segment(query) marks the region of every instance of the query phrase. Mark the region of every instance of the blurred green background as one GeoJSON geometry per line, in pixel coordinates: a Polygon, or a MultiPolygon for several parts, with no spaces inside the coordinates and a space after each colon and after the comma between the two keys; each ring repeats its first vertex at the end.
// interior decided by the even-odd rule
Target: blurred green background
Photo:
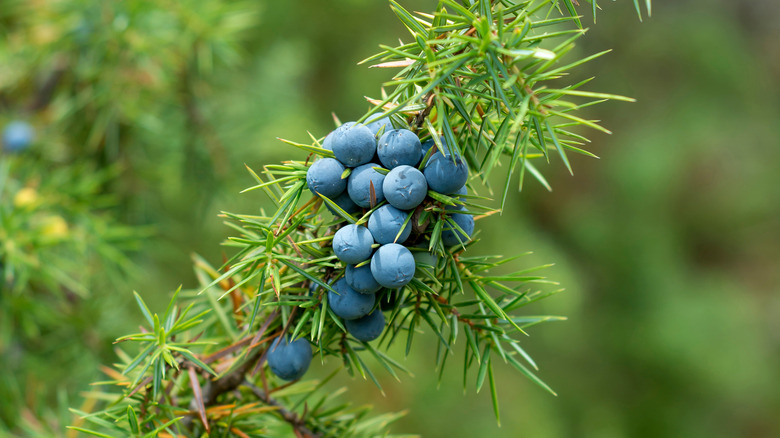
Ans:
{"type": "MultiPolygon", "coordinates": [[[[344,379],[356,400],[374,404],[379,411],[406,410],[410,413],[392,429],[426,436],[555,437],[780,437],[780,125],[780,4],[773,0],[682,0],[654,3],[653,17],[639,23],[631,1],[605,2],[603,11],[579,44],[578,56],[612,48],[613,52],[585,66],[572,81],[597,76],[588,89],[636,97],[637,103],[609,103],[589,109],[588,117],[601,120],[613,135],[588,132],[597,160],[573,156],[574,177],[558,161],[542,167],[554,189],[551,193],[532,182],[513,196],[505,213],[477,223],[483,237],[477,251],[509,255],[534,250],[521,264],[556,263],[546,273],[567,291],[535,305],[529,311],[569,316],[569,321],[535,327],[525,345],[541,367],[540,376],[560,394],[551,397],[507,367],[499,367],[502,425],[496,427],[487,390],[475,395],[472,381],[464,395],[458,355],[437,390],[431,338],[404,361],[416,375],[399,383],[385,378],[386,398],[368,381],[344,379]]],[[[0,395],[0,404],[14,403],[21,414],[1,418],[8,428],[37,416],[48,418],[44,407],[78,403],[77,391],[100,377],[98,364],[112,362],[111,340],[141,323],[141,313],[116,311],[131,303],[130,290],[138,290],[159,309],[177,285],[195,286],[189,255],[195,251],[217,264],[224,258],[219,242],[230,233],[217,216],[220,211],[255,213],[265,201],[261,192],[237,193],[253,183],[243,165],[256,167],[301,155],[274,139],[307,140],[307,130],[320,137],[333,127],[331,111],[344,120],[360,117],[368,107],[363,96],[375,96],[390,72],[355,65],[385,43],[408,37],[384,1],[186,2],[5,1],[0,8],[0,121],[27,118],[39,133],[33,150],[61,165],[84,160],[120,167],[118,180],[105,188],[118,196],[122,222],[153,227],[157,237],[143,241],[134,256],[141,272],[120,286],[93,291],[86,315],[102,315],[91,331],[61,347],[75,353],[89,351],[70,378],[30,375],[27,359],[0,359],[5,369],[35,396],[0,395]],[[64,63],[67,67],[51,101],[39,108],[34,104],[49,74],[64,63]],[[64,386],[70,396],[56,394],[64,386]]],[[[415,10],[430,11],[435,2],[400,2],[415,10]]]]}

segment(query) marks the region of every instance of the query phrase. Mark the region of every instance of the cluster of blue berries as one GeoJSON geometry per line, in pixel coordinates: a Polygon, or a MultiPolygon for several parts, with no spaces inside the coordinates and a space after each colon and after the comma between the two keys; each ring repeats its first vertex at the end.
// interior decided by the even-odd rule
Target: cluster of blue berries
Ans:
{"type": "MultiPolygon", "coordinates": [[[[310,190],[317,196],[327,197],[348,213],[377,207],[368,218],[367,226],[352,224],[343,226],[335,232],[332,243],[333,252],[346,266],[345,275],[333,283],[332,288],[338,293],[328,292],[328,304],[334,313],[345,320],[345,327],[356,339],[367,342],[379,338],[386,322],[380,308],[376,308],[376,294],[383,288],[397,290],[411,282],[415,274],[416,264],[414,255],[404,244],[412,233],[411,213],[425,202],[430,190],[446,195],[457,196],[466,194],[468,168],[462,157],[445,151],[428,152],[434,145],[432,138],[423,144],[413,132],[406,129],[394,129],[389,119],[385,118],[366,124],[347,122],[326,136],[322,146],[333,152],[335,158],[322,158],[311,165],[307,174],[307,182],[310,190]],[[425,156],[430,156],[421,171],[418,167],[425,156]]],[[[455,212],[465,207],[449,207],[453,211],[449,216],[463,232],[447,224],[443,227],[442,240],[445,246],[453,246],[468,241],[474,227],[473,216],[455,212]]]]}
{"type": "MultiPolygon", "coordinates": [[[[352,122],[344,123],[325,138],[322,147],[333,152],[335,158],[321,158],[310,166],[306,176],[308,187],[315,196],[327,198],[349,215],[365,209],[373,209],[366,225],[349,224],[341,227],[333,234],[332,248],[335,255],[345,265],[344,274],[330,285],[334,291],[328,291],[327,302],[331,311],[343,320],[347,331],[357,340],[369,342],[379,338],[384,330],[386,322],[382,311],[392,309],[400,294],[399,290],[414,279],[418,262],[431,265],[436,265],[436,257],[424,250],[413,253],[404,243],[421,240],[424,231],[417,229],[414,238],[411,216],[414,210],[425,204],[430,190],[456,198],[466,194],[468,168],[462,157],[446,151],[429,151],[435,144],[432,138],[424,143],[408,129],[394,129],[388,117],[364,124],[352,122]],[[427,160],[421,172],[420,164],[426,156],[427,160]]],[[[287,336],[279,336],[268,349],[267,360],[271,371],[283,380],[299,379],[308,369],[312,354],[311,344],[303,337],[293,341],[287,336]]],[[[467,242],[474,230],[473,215],[457,212],[466,208],[460,205],[447,207],[447,217],[460,228],[453,228],[448,221],[442,228],[441,240],[446,248],[467,242]]],[[[313,283],[309,293],[315,293],[319,287],[313,283]]],[[[339,215],[328,203],[330,211],[339,215]]]]}

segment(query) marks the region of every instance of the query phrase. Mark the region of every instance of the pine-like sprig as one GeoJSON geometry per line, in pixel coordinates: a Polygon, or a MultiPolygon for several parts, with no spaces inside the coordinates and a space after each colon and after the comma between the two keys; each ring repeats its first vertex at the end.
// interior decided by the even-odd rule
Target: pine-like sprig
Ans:
{"type": "Polygon", "coordinates": [[[413,42],[393,47],[383,46],[384,51],[366,59],[363,63],[374,62],[371,67],[402,68],[392,81],[383,85],[390,90],[380,99],[369,99],[378,105],[369,113],[402,114],[414,117],[414,127],[429,132],[442,148],[437,131],[444,136],[447,145],[455,145],[485,185],[491,173],[506,156],[509,160],[506,181],[502,193],[500,208],[504,207],[513,173],[518,170],[521,189],[527,172],[549,190],[550,185],[532,161],[539,159],[550,160],[550,154],[557,154],[571,173],[567,152],[595,156],[582,148],[589,140],[572,129],[581,125],[608,133],[598,122],[577,116],[579,109],[611,99],[634,101],[626,97],[582,90],[589,80],[562,87],[556,84],[573,69],[609,52],[604,51],[579,59],[563,61],[585,32],[570,2],[565,2],[571,15],[555,14],[560,5],[556,1],[506,2],[478,2],[468,8],[452,0],[443,0],[437,13],[413,15],[392,1],[393,9],[413,35],[413,42]]]}
{"type": "Polygon", "coordinates": [[[109,287],[121,289],[135,269],[127,254],[136,247],[146,230],[121,224],[113,210],[115,198],[101,193],[102,185],[113,177],[112,172],[96,170],[88,165],[63,166],[47,163],[45,176],[40,171],[44,166],[25,152],[14,154],[0,153],[0,354],[4,372],[0,379],[0,388],[4,401],[0,406],[0,436],[18,436],[16,430],[34,415],[53,415],[47,404],[50,396],[58,391],[63,402],[67,386],[80,377],[80,372],[93,366],[73,342],[74,338],[97,336],[105,326],[103,316],[90,313],[96,305],[119,305],[109,295],[99,293],[109,287]],[[46,387],[46,378],[63,382],[56,388],[46,387]],[[68,362],[74,368],[66,373],[58,364],[68,362]]]}
{"type": "Polygon", "coordinates": [[[153,313],[136,293],[136,298],[148,326],[117,341],[137,347],[119,349],[118,371],[107,369],[109,389],[88,394],[88,400],[104,400],[108,405],[87,415],[84,411],[73,429],[97,436],[199,436],[203,434],[247,436],[269,435],[284,423],[298,436],[380,436],[396,415],[367,416],[367,411],[334,400],[342,391],[325,387],[329,378],[282,384],[266,369],[265,359],[270,341],[285,333],[309,339],[321,361],[331,356],[342,361],[348,372],[381,384],[365,358],[373,357],[382,368],[396,378],[407,370],[385,351],[396,342],[404,342],[407,355],[414,348],[417,332],[428,331],[439,339],[434,361],[440,378],[459,339],[464,343],[464,386],[472,374],[478,391],[488,383],[497,420],[499,413],[494,367],[504,362],[546,390],[555,394],[534,372],[538,368],[521,344],[529,326],[565,318],[524,314],[526,306],[559,291],[536,271],[546,266],[519,268],[508,274],[498,273],[522,257],[477,256],[467,253],[477,238],[447,250],[440,240],[444,226],[458,227],[445,213],[447,206],[461,205],[478,220],[503,210],[514,172],[519,172],[521,188],[527,171],[548,189],[549,184],[533,162],[556,154],[571,172],[567,153],[593,155],[582,148],[588,140],[576,130],[580,126],[607,131],[596,122],[578,115],[580,109],[609,99],[632,100],[619,96],[582,90],[587,81],[565,86],[558,85],[568,72],[606,52],[568,61],[564,59],[584,32],[573,1],[440,1],[434,14],[411,13],[392,0],[390,6],[411,34],[411,42],[382,47],[382,51],[364,61],[376,67],[401,69],[385,86],[362,121],[380,115],[392,117],[397,126],[407,126],[423,138],[432,137],[438,149],[448,148],[466,158],[473,177],[469,183],[472,190],[487,184],[490,174],[503,163],[509,164],[500,202],[474,195],[457,198],[430,192],[427,202],[405,219],[416,229],[410,245],[426,243],[419,251],[432,254],[428,262],[419,262],[416,278],[391,299],[386,328],[380,340],[369,344],[351,337],[327,304],[327,291],[344,270],[329,246],[336,228],[346,223],[363,224],[380,204],[352,216],[327,198],[311,198],[306,187],[306,172],[316,156],[333,156],[314,135],[306,142],[284,141],[310,154],[306,161],[288,161],[249,171],[257,182],[246,191],[262,190],[273,206],[257,215],[222,213],[237,234],[225,243],[236,252],[218,269],[195,257],[195,269],[202,286],[197,290],[177,291],[164,314],[153,313]],[[424,231],[431,240],[420,239],[424,231]],[[119,397],[111,388],[121,388],[119,397]]]}

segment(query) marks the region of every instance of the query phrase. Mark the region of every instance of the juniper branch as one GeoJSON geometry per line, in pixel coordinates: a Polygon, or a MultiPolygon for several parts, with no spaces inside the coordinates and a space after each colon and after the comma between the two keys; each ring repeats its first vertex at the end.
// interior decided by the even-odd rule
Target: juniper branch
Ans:
{"type": "Polygon", "coordinates": [[[305,416],[297,414],[285,408],[283,404],[271,397],[269,393],[260,388],[248,381],[246,381],[242,384],[247,388],[259,399],[269,406],[277,407],[276,413],[286,422],[292,426],[297,436],[301,438],[319,438],[324,435],[321,433],[316,433],[306,426],[305,416]]]}
{"type": "Polygon", "coordinates": [[[413,132],[417,132],[421,129],[426,118],[428,117],[435,105],[436,95],[432,92],[431,92],[422,100],[426,103],[426,107],[417,114],[414,118],[411,124],[411,129],[413,132]]]}
{"type": "MultiPolygon", "coordinates": [[[[241,365],[230,373],[216,380],[209,380],[202,392],[202,402],[206,408],[213,406],[220,395],[235,390],[253,369],[262,359],[266,349],[259,349],[252,354],[252,356],[241,365]]],[[[267,329],[277,316],[279,312],[275,311],[270,314],[249,344],[248,348],[256,347],[259,341],[265,333],[267,329]]],[[[183,423],[187,429],[191,429],[193,420],[196,416],[197,406],[197,400],[193,399],[189,404],[190,413],[183,419],[183,423]]],[[[209,359],[216,360],[219,356],[216,354],[209,359]]],[[[242,344],[246,341],[243,340],[238,343],[242,344]]]]}
{"type": "MultiPolygon", "coordinates": [[[[237,389],[245,379],[245,375],[250,371],[261,357],[265,350],[261,350],[256,352],[244,363],[238,368],[218,379],[209,381],[202,389],[202,393],[203,403],[206,408],[213,406],[217,401],[218,397],[223,394],[237,389]]],[[[184,427],[191,430],[193,426],[193,422],[197,416],[197,401],[194,397],[189,404],[189,412],[182,421],[184,427]]]]}
{"type": "MultiPolygon", "coordinates": [[[[206,356],[206,360],[228,365],[231,357],[246,358],[239,366],[223,376],[205,383],[200,402],[186,391],[180,403],[189,402],[190,411],[182,423],[192,430],[197,408],[210,407],[218,411],[217,399],[243,386],[265,404],[276,409],[271,414],[290,424],[298,437],[316,437],[350,431],[360,419],[339,408],[299,412],[313,393],[297,385],[294,398],[275,390],[292,385],[266,378],[264,358],[267,351],[243,335],[262,321],[258,338],[271,326],[275,337],[284,332],[308,339],[322,357],[340,357],[350,374],[358,373],[380,385],[361,356],[369,352],[392,374],[403,367],[378,349],[389,347],[397,334],[407,332],[407,354],[412,346],[412,335],[427,323],[450,353],[462,327],[467,340],[464,377],[475,362],[479,363],[477,390],[488,377],[498,417],[491,356],[497,355],[553,394],[552,390],[516,359],[521,357],[534,364],[520,347],[518,336],[525,327],[556,318],[520,316],[514,311],[551,293],[526,289],[527,285],[546,281],[523,270],[506,276],[486,273],[509,260],[484,256],[464,257],[460,251],[472,243],[448,249],[442,241],[442,229],[456,224],[447,214],[447,205],[462,208],[462,212],[480,218],[500,210],[479,204],[481,197],[466,195],[465,200],[436,193],[427,195],[425,206],[408,215],[415,221],[415,234],[408,243],[430,243],[425,250],[439,256],[431,273],[420,273],[398,293],[384,337],[372,345],[358,341],[326,303],[331,280],[340,275],[343,264],[337,260],[323,231],[347,222],[363,224],[376,207],[375,202],[354,217],[340,211],[335,220],[324,214],[322,200],[306,200],[306,177],[311,165],[308,159],[264,166],[262,177],[250,170],[274,206],[271,212],[254,215],[224,214],[240,234],[227,242],[238,251],[219,270],[201,263],[197,270],[204,294],[194,295],[193,303],[213,313],[204,323],[184,324],[187,330],[199,329],[218,339],[226,333],[241,340],[206,356]],[[246,377],[258,370],[262,388],[246,377]],[[449,338],[441,334],[452,320],[449,338]],[[232,305],[215,297],[232,297],[232,305]],[[273,306],[277,313],[259,312],[273,306]],[[310,291],[312,282],[320,287],[310,291]]],[[[580,28],[548,33],[547,26],[576,22],[577,17],[549,18],[557,2],[476,1],[467,6],[451,0],[442,0],[435,14],[411,14],[393,1],[393,9],[413,35],[414,42],[390,48],[370,59],[386,61],[387,67],[405,67],[391,83],[396,88],[369,113],[382,111],[404,122],[424,140],[430,134],[438,145],[440,135],[466,160],[471,172],[484,178],[511,156],[510,167],[544,180],[530,163],[531,158],[549,158],[548,151],[557,151],[568,166],[564,150],[580,152],[584,137],[568,130],[574,124],[602,129],[596,123],[571,114],[579,108],[614,96],[577,90],[584,82],[557,90],[544,86],[592,56],[558,68],[558,63],[582,32],[580,28]],[[595,99],[583,104],[563,100],[571,96],[595,99]]],[[[175,316],[152,317],[147,308],[143,311],[153,331],[135,335],[135,340],[149,344],[136,358],[127,358],[126,374],[143,364],[134,374],[139,382],[150,372],[155,396],[164,379],[172,382],[180,373],[164,374],[173,366],[166,342],[175,316]]],[[[323,157],[334,156],[314,138],[311,144],[287,143],[323,157]]],[[[152,414],[171,419],[176,411],[160,404],[152,414]]],[[[251,419],[247,427],[257,427],[264,419],[251,419]]],[[[206,369],[192,356],[191,365],[206,369]]],[[[202,116],[190,110],[190,121],[202,116]]],[[[326,394],[320,403],[331,401],[326,394]]],[[[326,205],[339,207],[329,199],[326,205]]],[[[147,397],[140,404],[147,409],[147,397]]],[[[237,418],[232,412],[223,417],[237,418]]]]}

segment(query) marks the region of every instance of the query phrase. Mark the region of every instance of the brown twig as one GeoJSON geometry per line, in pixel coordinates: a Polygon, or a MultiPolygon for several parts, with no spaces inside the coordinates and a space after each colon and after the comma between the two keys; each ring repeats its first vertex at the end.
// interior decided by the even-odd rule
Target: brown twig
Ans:
{"type": "Polygon", "coordinates": [[[316,433],[306,426],[304,416],[300,416],[295,413],[285,408],[276,400],[271,397],[267,392],[248,381],[245,381],[243,385],[251,391],[256,397],[269,406],[273,406],[278,408],[276,411],[282,419],[291,425],[296,435],[303,438],[318,438],[323,435],[320,433],[316,433]]]}
{"type": "Polygon", "coordinates": [[[426,107],[421,111],[415,117],[411,125],[411,131],[417,132],[421,128],[424,121],[430,113],[435,103],[435,95],[432,90],[425,98],[426,103],[426,107]]]}
{"type": "Polygon", "coordinates": [[[446,309],[453,315],[456,316],[457,320],[461,322],[470,326],[471,328],[479,331],[480,330],[471,319],[463,317],[456,307],[451,305],[449,301],[445,297],[438,296],[434,298],[440,303],[450,307],[446,309]]]}
{"type": "MultiPolygon", "coordinates": [[[[215,404],[219,395],[235,390],[245,379],[245,375],[254,365],[265,350],[263,349],[256,352],[242,365],[230,373],[216,380],[209,380],[202,389],[202,395],[201,399],[203,404],[206,408],[215,404]]],[[[182,424],[188,429],[192,429],[193,421],[198,411],[198,402],[194,398],[190,404],[189,409],[191,413],[182,419],[182,424]]]]}

